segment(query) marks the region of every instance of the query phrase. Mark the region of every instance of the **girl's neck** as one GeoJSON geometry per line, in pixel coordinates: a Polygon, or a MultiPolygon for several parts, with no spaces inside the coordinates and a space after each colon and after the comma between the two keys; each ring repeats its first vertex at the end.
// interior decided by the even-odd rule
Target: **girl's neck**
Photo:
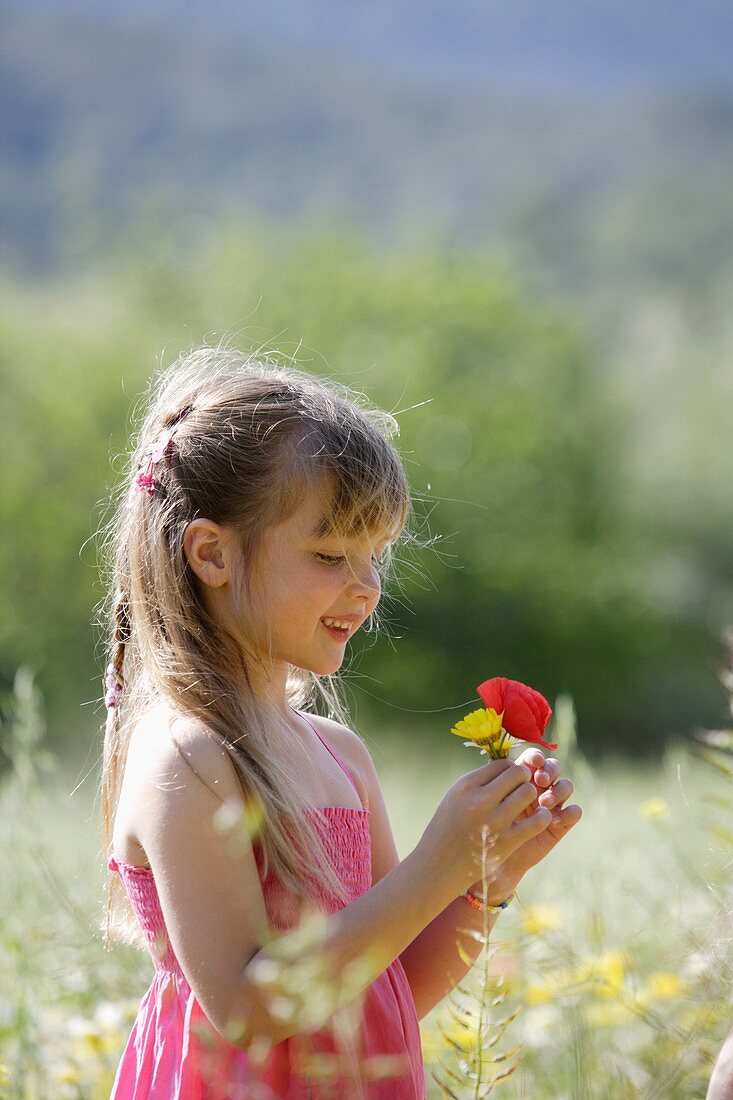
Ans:
{"type": "Polygon", "coordinates": [[[271,716],[276,721],[292,725],[293,711],[288,700],[288,692],[287,687],[289,670],[286,665],[270,665],[266,667],[259,663],[253,668],[249,667],[249,679],[251,688],[264,714],[271,716]]]}

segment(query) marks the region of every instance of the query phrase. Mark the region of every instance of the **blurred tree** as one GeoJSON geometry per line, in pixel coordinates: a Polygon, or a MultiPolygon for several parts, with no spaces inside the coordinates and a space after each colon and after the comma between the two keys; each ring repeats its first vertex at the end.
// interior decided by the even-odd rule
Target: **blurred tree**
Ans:
{"type": "Polygon", "coordinates": [[[385,629],[400,640],[358,643],[346,680],[352,699],[378,723],[447,726],[447,717],[402,714],[462,704],[487,675],[502,674],[530,681],[550,698],[568,691],[576,701],[581,744],[652,750],[668,735],[714,713],[709,671],[718,642],[709,617],[716,584],[702,572],[696,574],[696,598],[659,580],[692,532],[644,528],[624,460],[630,409],[574,322],[531,301],[485,258],[427,251],[384,256],[340,233],[290,241],[198,223],[161,238],[151,231],[148,248],[111,257],[108,269],[77,283],[14,291],[6,297],[0,366],[7,473],[0,486],[0,508],[7,536],[0,547],[3,584],[0,668],[7,682],[19,664],[32,663],[46,699],[53,740],[64,740],[100,720],[101,656],[96,664],[90,618],[101,593],[91,536],[103,515],[101,504],[116,475],[109,458],[126,450],[131,406],[160,357],[166,362],[188,344],[227,337],[235,346],[276,348],[305,367],[364,390],[371,400],[398,413],[403,451],[421,515],[437,540],[433,549],[406,553],[399,583],[385,601],[385,629]]]}

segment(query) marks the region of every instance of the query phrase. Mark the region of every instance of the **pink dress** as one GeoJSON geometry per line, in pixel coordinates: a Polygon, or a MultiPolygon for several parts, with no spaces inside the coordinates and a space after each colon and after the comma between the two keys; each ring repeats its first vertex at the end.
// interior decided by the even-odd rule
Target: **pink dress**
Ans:
{"type": "MultiPolygon", "coordinates": [[[[357,1023],[350,1058],[330,1025],[290,1038],[270,1048],[266,1061],[255,1069],[247,1054],[228,1043],[207,1019],[177,961],[169,941],[152,871],[110,858],[109,870],[119,872],[153,958],[155,974],[142,1002],[119,1066],[110,1100],[353,1100],[424,1100],[426,1089],[418,1021],[411,990],[398,957],[346,1011],[357,1023]],[[326,1057],[317,1066],[303,1059],[313,1055],[326,1057]],[[356,1073],[340,1067],[358,1065],[356,1073]]],[[[353,901],[371,888],[371,854],[368,810],[334,806],[305,811],[316,815],[327,847],[353,901]]],[[[281,884],[269,875],[261,882],[266,908],[271,925],[283,932],[288,929],[288,899],[281,884]]],[[[336,912],[340,906],[338,899],[321,896],[317,902],[326,913],[336,912]]],[[[340,757],[313,728],[353,784],[353,779],[340,757]]]]}

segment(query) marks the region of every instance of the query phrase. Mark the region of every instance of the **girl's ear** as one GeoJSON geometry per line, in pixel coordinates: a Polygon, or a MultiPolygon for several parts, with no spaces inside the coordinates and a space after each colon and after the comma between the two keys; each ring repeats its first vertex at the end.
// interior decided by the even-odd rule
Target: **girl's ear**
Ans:
{"type": "Polygon", "coordinates": [[[189,565],[199,579],[208,587],[220,588],[231,580],[230,568],[231,564],[231,533],[213,521],[203,518],[199,518],[189,523],[184,534],[183,545],[184,552],[189,565]]]}

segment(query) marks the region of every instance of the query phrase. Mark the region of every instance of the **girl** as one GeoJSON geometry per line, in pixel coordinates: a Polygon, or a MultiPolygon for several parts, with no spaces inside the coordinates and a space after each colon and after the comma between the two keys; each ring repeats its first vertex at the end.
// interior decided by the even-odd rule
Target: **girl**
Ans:
{"type": "MultiPolygon", "coordinates": [[[[111,639],[102,789],[103,838],[112,876],[106,934],[126,931],[117,884],[121,881],[156,968],[121,1060],[112,1095],[117,1100],[231,1100],[335,1096],[411,1100],[426,1096],[418,1022],[467,971],[455,948],[459,928],[483,926],[483,906],[498,914],[526,870],[546,854],[581,815],[577,807],[563,807],[573,787],[537,749],[514,763],[494,760],[461,778],[448,790],[413,853],[399,862],[374,764],[363,741],[343,723],[302,710],[318,688],[332,714],[343,716],[329,679],[341,666],[349,637],[371,621],[380,599],[380,576],[408,518],[410,492],[390,436],[396,424],[305,373],[272,367],[220,348],[192,351],[152,381],[147,412],[109,534],[111,639]],[[479,898],[483,827],[489,829],[493,872],[487,898],[479,898]]],[[[475,956],[480,945],[466,938],[465,949],[475,956]]]]}

